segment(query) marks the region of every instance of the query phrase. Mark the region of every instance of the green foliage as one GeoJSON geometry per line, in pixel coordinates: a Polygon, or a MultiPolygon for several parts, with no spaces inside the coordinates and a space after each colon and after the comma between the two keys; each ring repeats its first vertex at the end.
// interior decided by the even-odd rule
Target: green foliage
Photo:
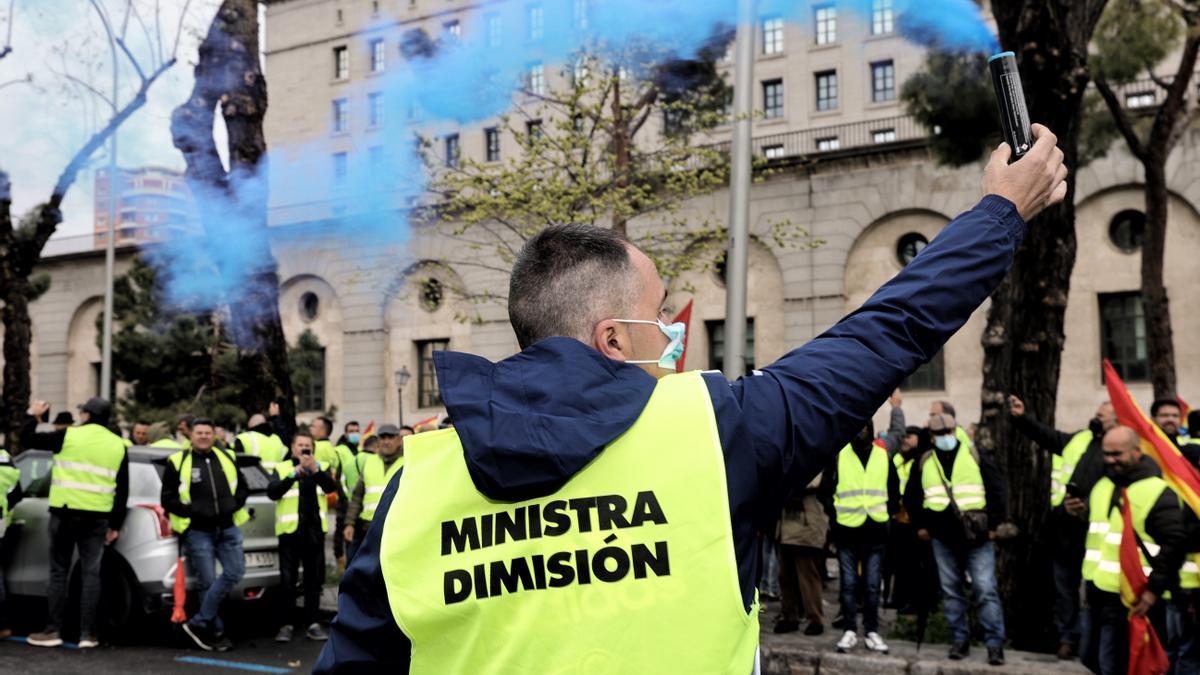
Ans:
{"type": "Polygon", "coordinates": [[[927,128],[934,131],[930,144],[939,163],[960,166],[976,161],[1000,141],[1000,124],[986,58],[983,54],[950,54],[929,52],[923,69],[912,76],[902,87],[901,98],[910,113],[927,128]]]}
{"type": "Polygon", "coordinates": [[[1145,75],[1179,47],[1184,29],[1183,21],[1167,3],[1159,0],[1110,0],[1097,27],[1092,44],[1093,49],[1089,67],[1094,75],[1115,85],[1129,82],[1145,75]]]}
{"type": "MultiPolygon", "coordinates": [[[[538,94],[519,95],[514,111],[499,122],[506,150],[501,162],[484,162],[465,157],[449,162],[434,139],[422,139],[426,160],[435,170],[429,191],[439,199],[435,225],[459,244],[456,255],[439,263],[458,269],[476,267],[506,275],[522,243],[543,228],[554,224],[578,223],[625,228],[629,220],[639,223],[628,234],[658,265],[660,273],[669,278],[711,260],[727,241],[723,214],[684,213],[682,206],[690,200],[728,185],[727,149],[698,141],[701,136],[728,122],[727,111],[731,91],[715,65],[729,38],[719,34],[693,60],[679,61],[643,44],[615,53],[582,53],[565,75],[572,84],[538,94]]],[[[805,235],[788,223],[775,223],[769,238],[784,243],[805,235]]],[[[470,295],[461,288],[450,288],[473,302],[504,301],[503,291],[487,291],[470,295]]]]}

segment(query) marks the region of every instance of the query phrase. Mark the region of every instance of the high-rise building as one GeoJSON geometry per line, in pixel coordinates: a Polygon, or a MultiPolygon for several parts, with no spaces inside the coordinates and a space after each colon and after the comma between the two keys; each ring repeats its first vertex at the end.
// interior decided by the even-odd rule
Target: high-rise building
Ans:
{"type": "MultiPolygon", "coordinates": [[[[198,221],[192,196],[181,172],[160,167],[142,167],[134,169],[118,168],[116,184],[116,245],[134,245],[152,242],[167,236],[173,231],[186,230],[195,227],[198,221]]],[[[107,246],[110,187],[108,168],[104,167],[96,171],[94,183],[94,246],[100,248],[107,246]]]]}

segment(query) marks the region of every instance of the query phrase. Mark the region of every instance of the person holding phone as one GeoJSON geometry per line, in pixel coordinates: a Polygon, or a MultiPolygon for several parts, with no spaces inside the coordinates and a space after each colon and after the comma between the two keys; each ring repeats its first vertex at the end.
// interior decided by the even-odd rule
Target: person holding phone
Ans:
{"type": "Polygon", "coordinates": [[[1052,471],[1050,490],[1051,515],[1047,537],[1054,547],[1053,570],[1056,591],[1055,608],[1055,622],[1059,637],[1058,659],[1068,660],[1077,656],[1080,639],[1080,621],[1079,590],[1088,524],[1072,516],[1069,512],[1083,510],[1093,486],[1103,476],[1104,466],[1102,443],[1104,433],[1116,426],[1117,421],[1113,406],[1106,401],[1100,405],[1085,429],[1074,433],[1062,432],[1040,422],[1027,415],[1024,401],[1013,394],[1009,397],[1010,411],[1016,429],[1039,446],[1042,451],[1051,453],[1052,471]]]}
{"type": "Polygon", "coordinates": [[[275,512],[275,532],[279,539],[280,566],[279,627],[275,640],[279,642],[291,642],[295,626],[305,627],[307,639],[318,641],[327,640],[328,634],[316,619],[325,575],[324,541],[328,528],[326,495],[337,492],[338,486],[327,464],[316,459],[314,438],[309,431],[301,430],[294,435],[291,447],[291,459],[276,464],[274,475],[267,489],[268,497],[277,502],[275,512]],[[301,564],[303,565],[304,611],[297,616],[295,609],[295,588],[301,564]]]}

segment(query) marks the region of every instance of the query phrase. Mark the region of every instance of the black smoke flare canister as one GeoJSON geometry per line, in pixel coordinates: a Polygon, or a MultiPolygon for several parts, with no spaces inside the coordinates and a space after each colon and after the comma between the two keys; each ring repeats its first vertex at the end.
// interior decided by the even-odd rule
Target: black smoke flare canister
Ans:
{"type": "Polygon", "coordinates": [[[990,56],[988,63],[997,100],[1004,139],[1012,149],[1010,163],[1016,161],[1030,150],[1034,142],[1026,103],[1014,52],[1008,51],[990,56]]]}

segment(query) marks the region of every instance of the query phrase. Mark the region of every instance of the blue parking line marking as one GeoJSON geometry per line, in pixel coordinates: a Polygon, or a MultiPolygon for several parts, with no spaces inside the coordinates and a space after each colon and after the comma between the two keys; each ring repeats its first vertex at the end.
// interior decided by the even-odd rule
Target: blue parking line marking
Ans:
{"type": "MultiPolygon", "coordinates": [[[[23,643],[27,643],[27,636],[11,636],[6,640],[10,641],[23,643]]],[[[76,643],[64,642],[62,645],[63,648],[70,649],[78,649],[78,644],[76,643]]]]}
{"type": "Polygon", "coordinates": [[[219,667],[256,672],[281,674],[293,672],[291,668],[272,666],[247,662],[232,661],[220,659],[192,656],[181,656],[174,659],[178,662],[219,667]]]}

